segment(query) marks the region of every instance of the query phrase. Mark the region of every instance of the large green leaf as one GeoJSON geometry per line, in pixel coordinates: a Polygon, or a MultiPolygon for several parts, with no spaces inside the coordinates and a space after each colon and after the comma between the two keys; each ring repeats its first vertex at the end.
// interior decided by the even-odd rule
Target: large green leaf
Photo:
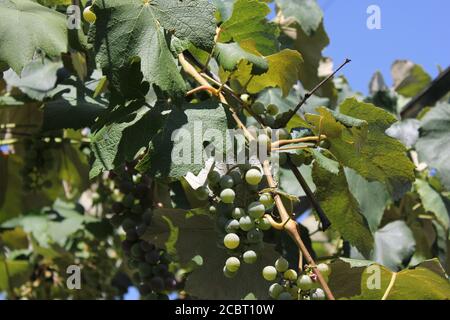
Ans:
{"type": "Polygon", "coordinates": [[[203,147],[211,143],[217,146],[219,149],[225,145],[226,133],[228,126],[227,118],[224,107],[216,101],[209,100],[198,104],[188,104],[184,105],[184,111],[178,108],[174,108],[166,119],[164,128],[155,136],[151,143],[150,148],[145,157],[141,162],[139,166],[139,170],[146,171],[155,176],[165,178],[178,179],[185,176],[189,172],[197,175],[204,166],[203,147]],[[173,157],[174,153],[179,157],[176,162],[173,157]],[[220,139],[223,143],[221,147],[220,139]]]}
{"type": "Polygon", "coordinates": [[[351,192],[358,202],[362,213],[366,218],[370,229],[373,233],[377,230],[382,218],[387,205],[391,202],[389,194],[383,184],[377,181],[369,182],[358,174],[353,170],[349,168],[345,168],[345,172],[350,190],[351,192]]]}
{"type": "Polygon", "coordinates": [[[25,66],[19,77],[13,70],[9,70],[4,73],[4,78],[8,85],[19,89],[33,99],[42,101],[55,86],[57,79],[57,70],[63,66],[62,62],[53,62],[49,60],[42,61],[40,60],[34,60],[25,66]]]}
{"type": "Polygon", "coordinates": [[[276,4],[280,9],[284,17],[289,18],[293,18],[297,22],[298,22],[306,34],[310,35],[312,33],[317,29],[322,20],[323,16],[322,11],[316,1],[317,0],[275,0],[276,4]]]}
{"type": "Polygon", "coordinates": [[[228,44],[218,43],[214,51],[214,54],[218,62],[223,69],[230,72],[234,71],[241,65],[246,65],[245,62],[249,62],[251,65],[250,69],[250,73],[254,75],[260,75],[266,72],[269,67],[268,63],[264,57],[255,54],[243,49],[238,43],[233,42],[228,44]]]}
{"type": "Polygon", "coordinates": [[[394,80],[394,87],[397,92],[402,95],[406,97],[413,97],[418,94],[431,82],[431,78],[424,70],[421,66],[415,64],[410,61],[404,60],[400,60],[393,63],[391,70],[392,76],[394,80]]]}
{"type": "Polygon", "coordinates": [[[436,217],[437,221],[441,224],[444,229],[449,230],[449,214],[442,198],[439,193],[432,188],[427,182],[421,179],[416,179],[415,186],[420,197],[423,206],[426,211],[433,213],[436,217]]]}
{"type": "MultiPolygon", "coordinates": [[[[124,114],[108,122],[93,134],[91,141],[92,151],[95,158],[90,171],[90,177],[92,178],[104,171],[112,170],[121,165],[126,161],[131,161],[142,148],[147,148],[151,140],[157,132],[162,127],[162,119],[156,106],[151,110],[144,106],[133,112],[124,114]]],[[[117,112],[125,111],[134,107],[130,105],[117,112]]]]}
{"type": "Polygon", "coordinates": [[[0,30],[2,30],[0,37],[0,42],[3,44],[0,48],[0,64],[5,63],[11,67],[16,73],[20,74],[24,66],[32,60],[37,50],[40,50],[50,57],[58,57],[62,52],[66,52],[68,40],[67,34],[66,17],[62,14],[40,5],[34,1],[26,0],[4,0],[0,2],[0,30]]]}
{"type": "Polygon", "coordinates": [[[269,87],[278,87],[282,89],[283,97],[287,96],[292,88],[293,85],[297,83],[300,70],[303,60],[300,54],[296,51],[288,49],[266,57],[268,65],[268,71],[262,75],[252,76],[250,66],[242,66],[235,74],[233,78],[237,78],[242,85],[247,84],[247,91],[250,93],[257,93],[269,87]]]}
{"type": "Polygon", "coordinates": [[[396,121],[395,117],[382,109],[366,103],[358,102],[355,98],[345,100],[340,107],[340,112],[345,115],[367,121],[367,126],[349,128],[337,121],[331,112],[325,108],[319,108],[320,115],[307,115],[307,120],[314,124],[316,133],[320,132],[326,135],[331,144],[330,150],[337,160],[345,166],[352,168],[360,175],[370,181],[379,181],[387,185],[390,192],[397,195],[408,190],[408,184],[414,180],[414,165],[406,155],[406,148],[398,141],[385,134],[386,129],[396,121]]]}
{"type": "Polygon", "coordinates": [[[186,0],[182,1],[174,0],[155,0],[149,1],[133,0],[125,2],[118,0],[96,2],[94,10],[97,16],[95,31],[95,45],[98,52],[97,59],[100,65],[109,72],[110,77],[115,81],[120,68],[128,64],[132,58],[137,57],[141,58],[141,68],[145,79],[171,95],[179,98],[184,94],[185,86],[175,59],[169,47],[171,34],[183,41],[188,41],[202,49],[209,50],[213,47],[215,31],[214,6],[205,0],[186,0]]]}
{"type": "Polygon", "coordinates": [[[429,111],[422,120],[420,131],[420,138],[416,144],[416,148],[419,154],[420,161],[423,161],[427,163],[429,167],[437,169],[437,175],[445,186],[447,190],[450,190],[450,148],[447,147],[450,145],[450,104],[446,103],[441,103],[429,111]]]}
{"type": "Polygon", "coordinates": [[[224,42],[234,41],[238,43],[250,40],[254,43],[255,47],[261,54],[266,55],[272,54],[276,52],[278,45],[277,38],[279,33],[278,28],[275,24],[269,22],[265,19],[271,10],[268,5],[258,0],[237,0],[234,4],[233,11],[231,17],[220,26],[221,30],[219,41],[224,42]]]}
{"type": "Polygon", "coordinates": [[[361,215],[358,203],[349,190],[346,178],[342,168],[337,176],[315,163],[313,166],[313,179],[316,186],[316,197],[332,224],[332,229],[339,231],[343,238],[348,241],[367,257],[373,248],[373,238],[370,232],[366,221],[363,215],[361,215]]]}
{"type": "Polygon", "coordinates": [[[223,268],[228,255],[225,249],[218,246],[219,240],[213,218],[207,215],[196,212],[187,212],[183,210],[171,209],[159,209],[154,212],[154,219],[147,236],[154,241],[158,246],[170,249],[175,249],[182,263],[187,263],[197,256],[201,256],[204,264],[188,275],[185,290],[190,294],[198,298],[217,299],[231,299],[235,300],[244,298],[250,292],[260,299],[267,299],[267,291],[270,284],[259,276],[255,278],[255,275],[259,275],[265,266],[273,264],[278,256],[272,245],[266,245],[264,250],[260,251],[258,261],[251,265],[242,264],[235,278],[229,279],[223,275],[223,268]],[[206,283],[204,279],[210,279],[206,283]]]}
{"type": "Polygon", "coordinates": [[[450,299],[450,284],[448,280],[434,271],[420,265],[413,269],[408,269],[395,273],[382,266],[379,266],[380,284],[380,288],[376,288],[366,285],[372,281],[369,277],[374,277],[374,272],[364,272],[361,281],[361,295],[352,298],[354,299],[375,300],[379,300],[383,298],[387,300],[446,300],[450,299]]]}
{"type": "Polygon", "coordinates": [[[0,291],[6,291],[12,289],[17,286],[26,281],[31,274],[32,270],[32,265],[28,261],[24,260],[7,260],[3,258],[0,258],[0,291]],[[9,287],[11,284],[12,288],[9,287]]]}

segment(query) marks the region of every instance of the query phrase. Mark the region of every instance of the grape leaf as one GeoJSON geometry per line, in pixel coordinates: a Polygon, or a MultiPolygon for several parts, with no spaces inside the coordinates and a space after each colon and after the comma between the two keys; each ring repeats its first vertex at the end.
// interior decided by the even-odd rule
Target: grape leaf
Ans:
{"type": "Polygon", "coordinates": [[[233,7],[235,0],[212,0],[211,2],[215,5],[217,9],[216,16],[217,20],[222,22],[228,20],[231,16],[233,12],[233,7]]]}
{"type": "Polygon", "coordinates": [[[418,152],[420,161],[423,161],[427,163],[429,167],[437,169],[437,176],[445,186],[447,190],[450,190],[450,150],[448,147],[450,144],[450,104],[446,103],[439,104],[428,112],[421,121],[420,133],[420,137],[415,146],[418,152]]]}
{"type": "Polygon", "coordinates": [[[446,300],[450,299],[450,286],[449,281],[430,269],[419,265],[419,266],[413,269],[409,269],[403,270],[397,273],[392,272],[384,266],[379,266],[380,284],[380,288],[369,287],[367,284],[372,280],[368,278],[375,274],[372,272],[364,272],[361,281],[361,295],[353,297],[352,299],[377,300],[384,298],[388,300],[446,300]],[[392,288],[388,286],[393,282],[392,288]]]}
{"type": "Polygon", "coordinates": [[[319,166],[333,174],[337,175],[339,172],[339,163],[336,161],[327,157],[321,152],[316,149],[312,148],[311,151],[312,155],[316,162],[319,166]]]}
{"type": "Polygon", "coordinates": [[[297,83],[300,70],[303,60],[301,55],[297,51],[286,49],[285,50],[266,57],[268,65],[268,71],[262,75],[252,76],[250,68],[247,66],[240,67],[238,71],[234,73],[232,79],[236,79],[243,85],[247,84],[247,91],[250,93],[257,93],[269,87],[278,87],[282,89],[283,97],[287,96],[292,88],[293,85],[297,83]]]}
{"type": "Polygon", "coordinates": [[[62,62],[53,62],[49,60],[42,61],[40,60],[35,60],[24,66],[20,75],[17,74],[11,69],[4,73],[4,78],[8,85],[19,89],[33,99],[42,101],[55,86],[57,81],[57,70],[63,67],[62,62]]]}
{"type": "Polygon", "coordinates": [[[0,41],[2,45],[0,48],[0,64],[5,63],[11,67],[16,73],[20,74],[23,67],[32,60],[37,50],[40,50],[50,57],[59,57],[62,52],[66,52],[68,42],[66,20],[65,15],[45,7],[33,1],[27,0],[5,0],[0,2],[0,29],[2,33],[0,37],[0,41]]]}
{"type": "Polygon", "coordinates": [[[120,0],[96,2],[93,8],[97,16],[94,35],[94,40],[97,53],[97,61],[112,79],[116,79],[118,71],[136,57],[141,58],[141,68],[145,78],[151,85],[155,84],[162,90],[177,98],[181,98],[185,90],[185,84],[179,71],[177,63],[169,48],[171,33],[181,40],[185,40],[202,49],[211,50],[214,44],[215,27],[214,12],[214,6],[205,0],[186,0],[182,1],[174,0],[157,0],[147,1],[135,0],[124,2],[120,0]]]}
{"type": "Polygon", "coordinates": [[[396,92],[406,97],[413,97],[421,92],[431,81],[431,77],[425,72],[421,66],[415,64],[410,61],[404,60],[399,60],[394,62],[391,69],[392,78],[394,79],[394,87],[396,92]]]}
{"type": "Polygon", "coordinates": [[[392,270],[397,270],[403,266],[404,262],[411,258],[415,251],[416,244],[412,232],[403,220],[396,220],[384,226],[376,232],[374,236],[375,240],[374,252],[370,259],[389,268],[392,270]]]}
{"type": "Polygon", "coordinates": [[[315,163],[313,166],[313,179],[316,186],[316,196],[322,208],[329,218],[332,224],[331,228],[340,232],[344,239],[348,241],[367,257],[373,248],[373,238],[368,228],[367,222],[360,212],[358,203],[348,189],[347,181],[342,168],[337,176],[315,163]]]}
{"type": "Polygon", "coordinates": [[[345,168],[345,172],[347,179],[350,191],[358,202],[362,213],[367,219],[371,232],[375,232],[377,230],[382,218],[386,207],[391,202],[389,194],[383,184],[377,181],[369,182],[358,174],[353,170],[349,168],[345,168]]]}
{"type": "Polygon", "coordinates": [[[268,63],[264,57],[249,52],[243,49],[239,44],[235,43],[224,44],[222,43],[218,43],[215,48],[214,53],[215,57],[220,65],[224,70],[232,72],[236,70],[241,64],[241,62],[249,62],[251,65],[250,69],[251,69],[250,73],[254,75],[259,75],[267,72],[269,67],[268,63]]]}
{"type": "Polygon", "coordinates": [[[419,195],[423,206],[426,211],[433,213],[436,217],[437,221],[441,224],[444,229],[449,230],[449,214],[446,207],[444,202],[439,193],[432,188],[427,182],[421,179],[416,179],[415,184],[416,189],[419,195]]]}
{"type": "MultiPolygon", "coordinates": [[[[114,169],[125,161],[131,161],[142,148],[146,148],[153,137],[162,126],[162,119],[156,106],[151,110],[145,106],[141,108],[139,104],[137,106],[138,110],[125,114],[110,121],[93,134],[91,141],[92,151],[95,158],[89,176],[93,178],[102,172],[114,169]]],[[[126,112],[134,106],[129,105],[125,110],[126,112]]]]}
{"type": "Polygon", "coordinates": [[[292,18],[299,23],[302,28],[307,35],[311,35],[313,32],[317,30],[323,18],[323,13],[316,1],[317,0],[275,0],[276,4],[280,9],[284,17],[288,18],[292,18]]]}
{"type": "Polygon", "coordinates": [[[214,146],[216,142],[220,144],[219,138],[225,146],[226,132],[228,126],[226,113],[223,106],[216,101],[209,100],[198,104],[188,104],[184,106],[183,111],[177,108],[172,110],[166,119],[164,128],[153,138],[149,150],[137,168],[142,172],[146,172],[158,177],[176,179],[183,177],[189,172],[195,175],[198,174],[204,165],[204,145],[212,143],[214,146]],[[179,157],[178,161],[174,161],[173,156],[175,154],[179,157]]]}
{"type": "Polygon", "coordinates": [[[361,128],[353,127],[347,128],[336,120],[330,111],[325,108],[318,108],[320,115],[306,115],[308,121],[315,125],[315,131],[326,135],[331,144],[330,150],[339,162],[343,165],[351,168],[369,181],[379,181],[387,185],[389,191],[398,197],[399,193],[408,191],[408,184],[414,180],[414,164],[406,157],[406,148],[398,141],[385,134],[386,129],[396,121],[395,117],[382,109],[366,103],[358,102],[355,98],[345,100],[339,109],[342,114],[366,121],[368,125],[361,128]]]}
{"type": "Polygon", "coordinates": [[[32,265],[28,261],[18,260],[8,260],[4,258],[0,258],[0,291],[6,291],[10,289],[9,286],[10,282],[13,287],[18,286],[27,280],[30,276],[33,270],[32,265]]]}
{"type": "Polygon", "coordinates": [[[277,38],[279,34],[278,27],[274,24],[267,21],[266,17],[271,11],[268,5],[258,0],[237,0],[234,4],[231,17],[224,22],[220,27],[221,30],[219,40],[221,42],[228,42],[233,41],[239,43],[243,41],[251,39],[254,43],[256,48],[261,54],[266,55],[272,54],[276,52],[278,48],[278,43],[277,38]]]}

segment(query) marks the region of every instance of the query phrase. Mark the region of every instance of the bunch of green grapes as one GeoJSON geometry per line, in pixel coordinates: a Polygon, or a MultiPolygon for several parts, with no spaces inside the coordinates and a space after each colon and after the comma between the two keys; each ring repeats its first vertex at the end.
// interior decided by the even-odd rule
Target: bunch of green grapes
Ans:
{"type": "Polygon", "coordinates": [[[110,221],[113,226],[118,228],[121,227],[125,232],[126,236],[122,244],[123,251],[128,259],[128,266],[134,271],[133,280],[138,286],[141,294],[144,298],[153,299],[167,299],[167,294],[177,288],[177,282],[173,272],[170,269],[171,257],[162,249],[158,248],[144,237],[148,228],[152,222],[153,212],[153,204],[151,190],[151,180],[148,176],[138,173],[134,168],[134,163],[129,163],[121,170],[109,173],[109,177],[111,181],[110,187],[112,194],[113,201],[111,205],[111,210],[113,214],[110,221]]]}
{"type": "Polygon", "coordinates": [[[52,187],[51,181],[47,179],[48,174],[53,168],[55,164],[54,158],[52,152],[54,149],[59,147],[61,145],[57,141],[58,138],[49,138],[51,137],[44,138],[40,136],[34,136],[24,140],[25,153],[24,160],[24,165],[21,171],[24,189],[27,191],[34,191],[52,187]]]}
{"type": "MultiPolygon", "coordinates": [[[[275,263],[274,266],[267,266],[262,270],[262,275],[265,280],[273,282],[269,288],[269,295],[272,299],[285,300],[325,300],[325,295],[324,290],[320,288],[320,284],[312,268],[308,267],[305,270],[302,274],[298,274],[294,269],[290,269],[288,261],[281,256],[275,263]]],[[[322,263],[316,266],[326,281],[328,281],[328,278],[331,272],[329,265],[322,263]]]]}
{"type": "Polygon", "coordinates": [[[228,250],[230,257],[226,260],[225,265],[223,270],[226,277],[234,277],[239,269],[242,262],[248,264],[252,264],[256,262],[258,258],[258,253],[263,247],[263,232],[271,228],[271,225],[268,219],[264,217],[265,213],[273,207],[274,201],[270,193],[263,193],[261,187],[263,184],[263,175],[259,167],[255,167],[244,166],[240,167],[235,167],[226,174],[221,176],[217,171],[211,171],[208,176],[208,187],[201,188],[206,199],[210,189],[214,195],[210,212],[216,216],[220,237],[224,247],[228,250]]]}

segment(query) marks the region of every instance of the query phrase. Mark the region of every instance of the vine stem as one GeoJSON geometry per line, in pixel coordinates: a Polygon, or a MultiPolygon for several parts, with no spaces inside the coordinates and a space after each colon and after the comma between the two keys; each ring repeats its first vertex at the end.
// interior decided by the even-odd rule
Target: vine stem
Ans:
{"type": "Polygon", "coordinates": [[[326,136],[324,135],[320,135],[322,136],[316,136],[304,137],[295,139],[281,140],[276,141],[272,143],[272,148],[276,148],[284,145],[291,144],[307,142],[313,142],[320,141],[326,139],[326,136]]]}
{"type": "MultiPolygon", "coordinates": [[[[292,238],[299,250],[299,269],[301,270],[303,257],[304,257],[315,273],[326,295],[329,300],[335,300],[335,299],[329,287],[321,273],[317,268],[317,266],[301,238],[297,226],[297,222],[292,219],[291,216],[286,209],[279,194],[274,194],[274,200],[284,226],[284,230],[292,238]]],[[[182,52],[179,56],[179,61],[185,72],[191,75],[200,85],[207,86],[209,83],[185,58],[182,52]]],[[[219,93],[219,98],[221,102],[229,106],[230,110],[236,123],[243,131],[249,141],[255,140],[255,138],[247,129],[237,115],[234,108],[230,107],[222,93],[219,93]]],[[[263,170],[270,188],[276,188],[277,185],[272,175],[270,164],[268,159],[263,160],[263,170]]]]}
{"type": "MultiPolygon", "coordinates": [[[[282,221],[286,221],[284,229],[293,240],[299,249],[300,251],[300,257],[304,257],[308,263],[313,269],[313,271],[316,275],[326,295],[329,300],[335,300],[335,299],[329,287],[321,273],[317,268],[316,264],[302,240],[298,231],[297,222],[291,218],[285,207],[279,194],[274,194],[274,200],[282,221]]],[[[276,183],[272,175],[270,165],[267,159],[263,163],[263,169],[267,179],[269,187],[276,188],[276,183]]]]}
{"type": "Polygon", "coordinates": [[[315,92],[329,80],[347,64],[351,62],[351,60],[347,58],[335,71],[324,79],[318,84],[310,91],[306,93],[302,99],[293,110],[292,110],[290,115],[289,115],[281,126],[281,127],[285,127],[290,120],[307,101],[315,92]]]}
{"type": "MultiPolygon", "coordinates": [[[[202,86],[206,87],[210,87],[209,83],[195,68],[195,67],[186,60],[183,53],[180,53],[178,56],[180,64],[185,72],[190,75],[202,86]]],[[[249,141],[253,141],[255,139],[242,122],[236,112],[235,109],[228,104],[224,96],[221,92],[218,92],[218,96],[220,100],[223,104],[227,105],[231,113],[233,118],[237,124],[240,129],[243,130],[244,134],[249,141]]]]}
{"type": "Polygon", "coordinates": [[[321,222],[322,227],[322,231],[328,229],[331,224],[331,223],[323,210],[317,200],[316,200],[312,191],[309,187],[306,181],[299,170],[294,164],[288,155],[287,163],[289,166],[291,170],[305,192],[307,196],[310,201],[312,206],[316,211],[318,215],[321,222]]]}
{"type": "Polygon", "coordinates": [[[392,275],[390,282],[386,291],[383,296],[381,300],[386,300],[389,294],[392,289],[396,279],[397,275],[397,274],[395,271],[392,275]]]}

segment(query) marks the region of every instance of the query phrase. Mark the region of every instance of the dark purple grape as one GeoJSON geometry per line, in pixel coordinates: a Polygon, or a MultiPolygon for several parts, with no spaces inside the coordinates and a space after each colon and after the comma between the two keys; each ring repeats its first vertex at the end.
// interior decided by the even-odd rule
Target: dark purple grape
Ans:
{"type": "Polygon", "coordinates": [[[164,280],[160,277],[156,276],[157,277],[153,277],[150,281],[150,285],[153,291],[158,292],[160,292],[164,290],[165,286],[164,280]]]}
{"type": "Polygon", "coordinates": [[[137,225],[136,232],[139,237],[142,237],[145,233],[147,229],[147,226],[144,224],[140,224],[138,227],[137,225]]]}
{"type": "Polygon", "coordinates": [[[165,286],[166,290],[168,290],[170,291],[175,289],[177,284],[176,280],[174,279],[176,278],[171,277],[167,277],[165,280],[165,286]]]}
{"type": "Polygon", "coordinates": [[[122,248],[124,252],[130,252],[133,245],[133,243],[131,241],[125,240],[123,242],[122,240],[121,246],[122,244],[122,248]]]}
{"type": "Polygon", "coordinates": [[[153,251],[147,252],[145,256],[145,261],[150,264],[155,265],[157,264],[160,258],[160,255],[158,251],[154,250],[153,251]]]}
{"type": "Polygon", "coordinates": [[[118,202],[114,202],[112,205],[112,211],[117,214],[121,213],[123,212],[125,208],[122,203],[118,202]]]}
{"type": "Polygon", "coordinates": [[[167,275],[168,269],[167,265],[163,264],[159,264],[155,266],[153,271],[155,275],[162,276],[162,277],[167,275]]]}
{"type": "Polygon", "coordinates": [[[130,241],[136,241],[140,238],[139,237],[137,233],[136,230],[131,229],[131,230],[126,231],[126,239],[130,241]]]}
{"type": "Polygon", "coordinates": [[[148,252],[155,250],[155,246],[151,243],[150,242],[142,241],[140,244],[143,251],[148,252]]]}

